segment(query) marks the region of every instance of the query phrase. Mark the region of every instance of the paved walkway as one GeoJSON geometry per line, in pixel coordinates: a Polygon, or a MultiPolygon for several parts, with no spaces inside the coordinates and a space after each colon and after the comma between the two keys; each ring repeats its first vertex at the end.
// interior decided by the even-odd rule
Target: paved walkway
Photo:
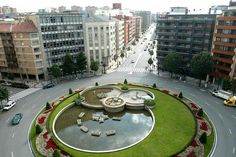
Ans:
{"type": "Polygon", "coordinates": [[[24,90],[13,95],[8,99],[14,99],[16,101],[33,93],[41,89],[42,88],[29,88],[25,90],[24,90]]]}

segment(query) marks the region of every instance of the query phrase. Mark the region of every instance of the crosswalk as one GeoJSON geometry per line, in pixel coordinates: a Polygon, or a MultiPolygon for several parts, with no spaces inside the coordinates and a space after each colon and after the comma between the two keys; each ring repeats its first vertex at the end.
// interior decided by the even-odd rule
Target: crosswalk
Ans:
{"type": "Polygon", "coordinates": [[[145,68],[131,68],[121,67],[119,68],[115,71],[120,72],[130,72],[143,73],[147,72],[145,68]]]}

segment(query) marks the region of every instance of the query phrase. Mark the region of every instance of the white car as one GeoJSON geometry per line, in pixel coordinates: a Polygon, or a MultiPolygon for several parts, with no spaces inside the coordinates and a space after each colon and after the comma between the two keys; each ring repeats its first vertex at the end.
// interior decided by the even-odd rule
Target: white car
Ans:
{"type": "Polygon", "coordinates": [[[12,108],[14,105],[15,107],[16,102],[13,100],[9,100],[5,106],[4,105],[3,110],[8,110],[12,108]]]}

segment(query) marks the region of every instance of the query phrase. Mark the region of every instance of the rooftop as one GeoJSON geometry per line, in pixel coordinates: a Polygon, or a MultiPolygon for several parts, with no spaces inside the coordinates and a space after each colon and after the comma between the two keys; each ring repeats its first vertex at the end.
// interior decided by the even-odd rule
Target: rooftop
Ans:
{"type": "Polygon", "coordinates": [[[117,20],[113,18],[108,16],[93,15],[88,15],[85,19],[86,22],[113,22],[117,20]]]}
{"type": "Polygon", "coordinates": [[[0,32],[3,33],[11,33],[9,32],[18,33],[27,33],[36,32],[38,31],[37,28],[32,21],[23,21],[25,22],[13,23],[0,23],[0,32]]]}

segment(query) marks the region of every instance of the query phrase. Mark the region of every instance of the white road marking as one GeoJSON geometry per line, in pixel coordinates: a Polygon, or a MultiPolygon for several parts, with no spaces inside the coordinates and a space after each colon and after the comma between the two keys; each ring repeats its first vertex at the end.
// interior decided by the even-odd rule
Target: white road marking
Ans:
{"type": "Polygon", "coordinates": [[[195,97],[195,95],[191,93],[189,94],[193,97],[195,97]]]}
{"type": "Polygon", "coordinates": [[[13,133],[12,136],[13,139],[15,134],[15,133],[13,133]]]}
{"type": "Polygon", "coordinates": [[[229,127],[229,132],[232,136],[232,132],[230,128],[229,127]]]}
{"type": "Polygon", "coordinates": [[[11,157],[14,157],[14,153],[12,151],[11,153],[11,157]]]}
{"type": "Polygon", "coordinates": [[[223,120],[223,116],[219,113],[218,112],[219,117],[223,120]]]}
{"type": "Polygon", "coordinates": [[[208,106],[210,106],[210,104],[208,103],[205,104],[208,106]]]}
{"type": "Polygon", "coordinates": [[[215,101],[216,104],[221,104],[219,102],[215,101]]]}
{"type": "Polygon", "coordinates": [[[205,92],[207,90],[203,89],[200,89],[200,91],[205,92]]]}
{"type": "Polygon", "coordinates": [[[236,119],[236,116],[235,115],[231,115],[234,116],[232,117],[236,119]]]}
{"type": "Polygon", "coordinates": [[[235,154],[235,147],[233,147],[233,152],[231,153],[235,154]]]}
{"type": "Polygon", "coordinates": [[[137,64],[139,59],[142,55],[143,54],[139,54],[138,58],[135,63],[133,67],[135,68],[137,64]]]}

